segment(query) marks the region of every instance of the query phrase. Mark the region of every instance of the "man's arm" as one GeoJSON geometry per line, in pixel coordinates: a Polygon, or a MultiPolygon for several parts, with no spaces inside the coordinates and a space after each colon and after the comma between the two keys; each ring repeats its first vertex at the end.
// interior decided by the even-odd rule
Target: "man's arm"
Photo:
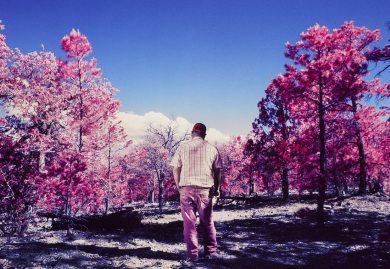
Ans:
{"type": "Polygon", "coordinates": [[[221,178],[221,169],[219,168],[215,168],[213,169],[214,181],[214,192],[213,196],[218,196],[220,195],[219,188],[220,190],[221,178]]]}
{"type": "Polygon", "coordinates": [[[180,177],[181,171],[181,167],[173,167],[173,175],[177,188],[179,188],[180,177]]]}
{"type": "Polygon", "coordinates": [[[219,189],[220,191],[221,179],[221,170],[222,164],[220,155],[217,149],[216,148],[216,153],[214,162],[212,168],[213,166],[213,173],[214,181],[213,192],[212,196],[217,196],[217,198],[220,194],[219,189]]]}

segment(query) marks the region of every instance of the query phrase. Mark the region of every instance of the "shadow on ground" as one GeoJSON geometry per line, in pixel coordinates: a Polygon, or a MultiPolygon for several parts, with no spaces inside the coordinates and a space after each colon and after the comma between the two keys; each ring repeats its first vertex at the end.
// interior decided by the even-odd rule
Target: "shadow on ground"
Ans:
{"type": "MultiPolygon", "coordinates": [[[[212,260],[202,260],[191,267],[195,268],[287,268],[306,269],[319,268],[330,269],[334,268],[347,269],[390,268],[390,242],[384,242],[378,241],[378,235],[390,226],[390,216],[369,212],[362,212],[342,210],[337,210],[330,214],[325,228],[318,228],[311,219],[300,219],[290,215],[281,215],[255,216],[250,219],[239,219],[216,223],[218,234],[219,248],[223,258],[212,260]]],[[[164,251],[155,251],[149,247],[126,249],[115,247],[102,247],[91,245],[75,245],[68,242],[51,244],[27,240],[0,248],[0,259],[6,259],[9,263],[11,268],[22,268],[40,266],[47,268],[128,268],[124,265],[124,261],[134,256],[138,259],[152,259],[164,261],[176,261],[176,264],[183,258],[183,254],[168,249],[164,251]]],[[[163,244],[174,244],[182,241],[182,221],[175,221],[167,224],[145,224],[130,234],[108,234],[112,241],[122,243],[131,237],[163,244]]],[[[175,265],[171,268],[184,268],[189,266],[184,265],[175,265]]],[[[152,268],[156,268],[160,265],[155,264],[152,268]]]]}
{"type": "Polygon", "coordinates": [[[363,268],[390,268],[390,242],[378,242],[378,235],[390,226],[390,217],[370,212],[351,212],[344,210],[339,210],[329,215],[326,226],[322,228],[317,227],[311,218],[304,220],[284,215],[274,215],[266,217],[231,221],[217,224],[217,229],[223,232],[220,241],[220,249],[232,259],[226,259],[220,264],[227,268],[328,268],[363,268]]]}

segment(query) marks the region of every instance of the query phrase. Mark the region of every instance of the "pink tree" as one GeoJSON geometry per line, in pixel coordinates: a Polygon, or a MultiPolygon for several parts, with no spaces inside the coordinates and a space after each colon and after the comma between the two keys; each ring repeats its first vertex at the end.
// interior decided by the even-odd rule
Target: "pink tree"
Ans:
{"type": "Polygon", "coordinates": [[[318,162],[319,166],[317,183],[318,189],[318,224],[322,225],[324,221],[323,209],[328,173],[326,165],[327,157],[327,146],[329,139],[329,124],[336,119],[330,113],[339,110],[346,111],[346,105],[348,100],[360,98],[366,90],[370,92],[374,87],[384,89],[377,83],[366,83],[362,77],[365,73],[366,64],[363,51],[369,44],[378,39],[379,31],[370,31],[364,27],[360,28],[355,27],[352,23],[348,22],[332,32],[325,27],[315,25],[301,35],[302,40],[293,45],[288,42],[286,56],[294,61],[294,66],[286,64],[286,75],[294,80],[282,94],[292,117],[301,123],[306,121],[306,126],[311,126],[315,123],[318,127],[314,129],[314,140],[310,143],[318,148],[312,148],[315,153],[318,149],[319,157],[318,162]]]}
{"type": "Polygon", "coordinates": [[[280,174],[283,200],[287,200],[289,196],[289,182],[288,175],[290,168],[291,157],[290,154],[290,145],[292,142],[293,133],[296,126],[295,122],[291,119],[284,93],[290,88],[295,86],[294,82],[294,78],[287,75],[279,75],[268,87],[265,92],[266,96],[258,103],[259,115],[252,124],[256,143],[257,151],[261,155],[254,159],[263,168],[268,167],[268,177],[273,177],[275,172],[280,174]]]}
{"type": "Polygon", "coordinates": [[[367,174],[368,176],[367,182],[369,187],[369,192],[383,192],[384,184],[389,183],[390,179],[390,148],[389,143],[390,135],[390,123],[382,118],[389,116],[388,113],[384,108],[379,110],[372,106],[363,106],[356,112],[356,117],[359,121],[361,128],[361,132],[362,140],[366,149],[367,174]]]}
{"type": "Polygon", "coordinates": [[[295,113],[297,118],[304,120],[310,119],[312,117],[317,118],[319,132],[318,137],[319,154],[318,197],[318,205],[317,209],[318,219],[318,224],[323,226],[324,220],[324,216],[323,209],[325,197],[327,170],[326,172],[326,124],[325,113],[337,99],[333,89],[335,74],[328,71],[334,70],[333,66],[338,64],[336,55],[332,53],[334,50],[329,31],[326,27],[316,25],[308,30],[306,33],[301,34],[302,40],[293,45],[287,43],[287,51],[285,55],[293,60],[295,64],[304,67],[299,70],[292,66],[286,66],[287,70],[296,80],[296,86],[291,88],[289,92],[292,96],[288,96],[290,109],[295,113]]]}
{"type": "Polygon", "coordinates": [[[113,99],[115,89],[102,76],[95,59],[89,61],[85,59],[92,50],[87,38],[78,31],[73,30],[69,36],[65,36],[62,41],[62,46],[66,53],[68,60],[64,61],[56,59],[53,53],[44,51],[25,54],[18,50],[13,53],[3,45],[4,38],[2,36],[2,55],[11,55],[10,60],[4,59],[1,63],[2,73],[6,74],[3,70],[7,69],[7,74],[2,81],[1,95],[4,102],[4,108],[7,113],[21,120],[28,128],[18,130],[14,135],[15,139],[25,137],[29,139],[29,151],[34,151],[39,153],[42,165],[46,160],[47,166],[41,165],[41,176],[38,190],[42,196],[41,207],[55,208],[69,216],[84,211],[92,211],[96,212],[102,209],[106,199],[106,210],[111,199],[115,204],[123,204],[125,195],[118,195],[112,199],[113,190],[127,190],[116,185],[124,186],[124,182],[119,183],[120,179],[117,167],[114,160],[117,156],[117,150],[127,143],[123,130],[116,124],[115,115],[119,107],[119,102],[113,99]]]}
{"type": "Polygon", "coordinates": [[[6,135],[0,134],[0,222],[0,232],[8,237],[8,242],[12,234],[17,233],[22,234],[26,229],[30,220],[32,211],[38,198],[34,185],[34,179],[38,172],[38,166],[36,162],[35,156],[24,150],[28,142],[24,139],[17,141],[6,135]]]}
{"type": "Polygon", "coordinates": [[[245,195],[247,194],[252,195],[255,193],[256,185],[259,185],[259,181],[252,160],[252,156],[248,149],[248,138],[242,139],[240,136],[232,138],[227,142],[218,146],[220,154],[222,159],[223,165],[222,164],[223,169],[222,173],[223,175],[222,192],[226,195],[245,195]]]}
{"type": "Polygon", "coordinates": [[[364,27],[358,27],[354,26],[353,22],[346,22],[338,29],[333,32],[333,38],[338,41],[335,53],[343,54],[347,53],[347,57],[341,56],[343,60],[340,66],[340,70],[335,87],[335,91],[349,102],[349,108],[345,107],[348,113],[352,112],[354,116],[353,124],[355,131],[354,138],[359,155],[359,194],[365,194],[367,187],[367,166],[364,146],[362,141],[360,124],[356,117],[357,109],[360,104],[363,97],[369,95],[387,95],[387,85],[381,85],[379,79],[371,82],[366,82],[363,77],[368,73],[367,66],[368,66],[365,52],[370,44],[379,39],[379,30],[371,31],[364,27]]]}
{"type": "Polygon", "coordinates": [[[238,195],[242,194],[246,192],[247,186],[244,176],[242,172],[243,150],[241,137],[234,137],[229,141],[224,144],[219,145],[219,150],[222,160],[223,166],[223,172],[222,170],[223,178],[223,182],[221,188],[223,194],[228,195],[238,195]]]}
{"type": "MultiPolygon", "coordinates": [[[[66,123],[65,128],[61,131],[65,134],[64,145],[57,157],[53,166],[66,162],[60,166],[66,170],[61,172],[56,176],[52,174],[52,180],[56,181],[66,191],[63,197],[65,206],[64,213],[69,216],[80,211],[95,211],[102,207],[105,193],[99,173],[99,162],[96,158],[102,149],[98,144],[99,139],[107,132],[106,122],[114,118],[120,103],[112,98],[115,91],[111,84],[103,79],[95,59],[89,61],[85,58],[90,54],[92,48],[86,37],[76,30],[72,30],[69,36],[65,36],[62,40],[62,48],[66,53],[68,61],[59,61],[59,87],[62,93],[66,123]],[[79,190],[91,190],[83,193],[79,190]]],[[[111,147],[115,140],[124,138],[117,135],[115,139],[111,137],[108,143],[111,147]]]]}
{"type": "Polygon", "coordinates": [[[150,171],[146,162],[147,155],[147,151],[142,145],[133,146],[126,155],[122,157],[120,161],[121,169],[121,175],[124,176],[128,179],[129,191],[130,200],[133,202],[138,201],[151,202],[152,198],[154,199],[154,184],[153,171],[150,171]]]}
{"type": "Polygon", "coordinates": [[[29,126],[15,117],[11,117],[7,116],[6,118],[0,118],[0,233],[8,236],[8,242],[14,233],[22,234],[26,230],[31,219],[31,214],[34,210],[35,205],[38,197],[35,186],[35,179],[39,173],[39,159],[37,155],[38,151],[31,151],[30,138],[28,135],[14,135],[20,132],[28,132],[29,126]]]}
{"type": "Polygon", "coordinates": [[[128,180],[122,173],[120,162],[124,157],[124,155],[129,149],[129,147],[132,142],[131,140],[127,140],[127,135],[124,130],[119,121],[114,122],[114,118],[107,120],[102,128],[102,132],[91,134],[96,137],[93,140],[95,144],[94,147],[95,149],[94,154],[96,177],[99,177],[101,186],[104,192],[105,209],[105,213],[107,213],[111,207],[121,207],[129,201],[129,193],[128,180]]]}
{"type": "MultiPolygon", "coordinates": [[[[169,187],[173,188],[175,186],[166,183],[168,180],[173,181],[172,172],[170,168],[169,163],[180,143],[188,137],[188,133],[182,134],[177,133],[177,128],[172,122],[166,125],[157,127],[149,126],[149,127],[143,141],[139,148],[146,153],[144,167],[152,174],[157,184],[152,185],[158,187],[158,199],[160,211],[162,210],[164,199],[164,193],[169,193],[164,190],[164,187],[169,187]]],[[[154,187],[151,194],[152,199],[154,199],[154,187]]]]}
{"type": "Polygon", "coordinates": [[[8,193],[4,201],[11,198],[9,205],[13,204],[15,207],[8,208],[14,213],[8,212],[15,217],[9,218],[16,221],[26,214],[27,207],[31,208],[35,206],[37,195],[35,178],[38,174],[41,154],[47,147],[48,143],[55,144],[57,124],[61,118],[56,111],[55,103],[56,99],[56,80],[57,68],[56,61],[52,53],[47,52],[23,54],[19,50],[13,51],[6,46],[4,36],[0,34],[0,96],[4,112],[8,115],[6,120],[1,120],[4,125],[0,128],[2,159],[2,175],[1,182],[8,186],[8,193]],[[54,94],[53,99],[46,98],[50,94],[54,94]]]}

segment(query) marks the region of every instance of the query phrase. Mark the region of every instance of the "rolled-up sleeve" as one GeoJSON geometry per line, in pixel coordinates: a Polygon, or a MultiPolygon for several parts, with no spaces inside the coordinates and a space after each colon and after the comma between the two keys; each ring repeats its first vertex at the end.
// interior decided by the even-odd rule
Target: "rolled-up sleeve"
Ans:
{"type": "Polygon", "coordinates": [[[181,154],[181,147],[179,147],[176,151],[171,161],[170,165],[174,167],[182,167],[181,154]]]}

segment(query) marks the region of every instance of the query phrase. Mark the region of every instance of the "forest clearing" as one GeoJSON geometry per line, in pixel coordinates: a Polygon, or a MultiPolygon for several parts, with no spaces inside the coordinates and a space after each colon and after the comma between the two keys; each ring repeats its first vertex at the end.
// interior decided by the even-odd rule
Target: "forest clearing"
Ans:
{"type": "MultiPolygon", "coordinates": [[[[352,268],[356,269],[385,268],[390,267],[390,203],[388,197],[372,196],[341,199],[327,199],[327,226],[319,229],[315,223],[314,208],[313,201],[284,203],[277,199],[271,202],[248,205],[244,202],[235,202],[228,205],[217,205],[214,216],[217,230],[217,236],[222,258],[217,260],[201,260],[190,268],[308,268],[352,268]]],[[[6,244],[6,239],[1,237],[0,263],[3,268],[189,268],[182,261],[185,254],[185,245],[182,239],[182,220],[176,204],[163,209],[170,213],[159,214],[157,205],[137,209],[144,215],[141,226],[129,232],[118,232],[112,233],[81,231],[74,231],[74,236],[70,241],[66,236],[66,231],[54,231],[50,229],[50,222],[43,219],[22,238],[14,238],[10,244],[6,244]]]]}

